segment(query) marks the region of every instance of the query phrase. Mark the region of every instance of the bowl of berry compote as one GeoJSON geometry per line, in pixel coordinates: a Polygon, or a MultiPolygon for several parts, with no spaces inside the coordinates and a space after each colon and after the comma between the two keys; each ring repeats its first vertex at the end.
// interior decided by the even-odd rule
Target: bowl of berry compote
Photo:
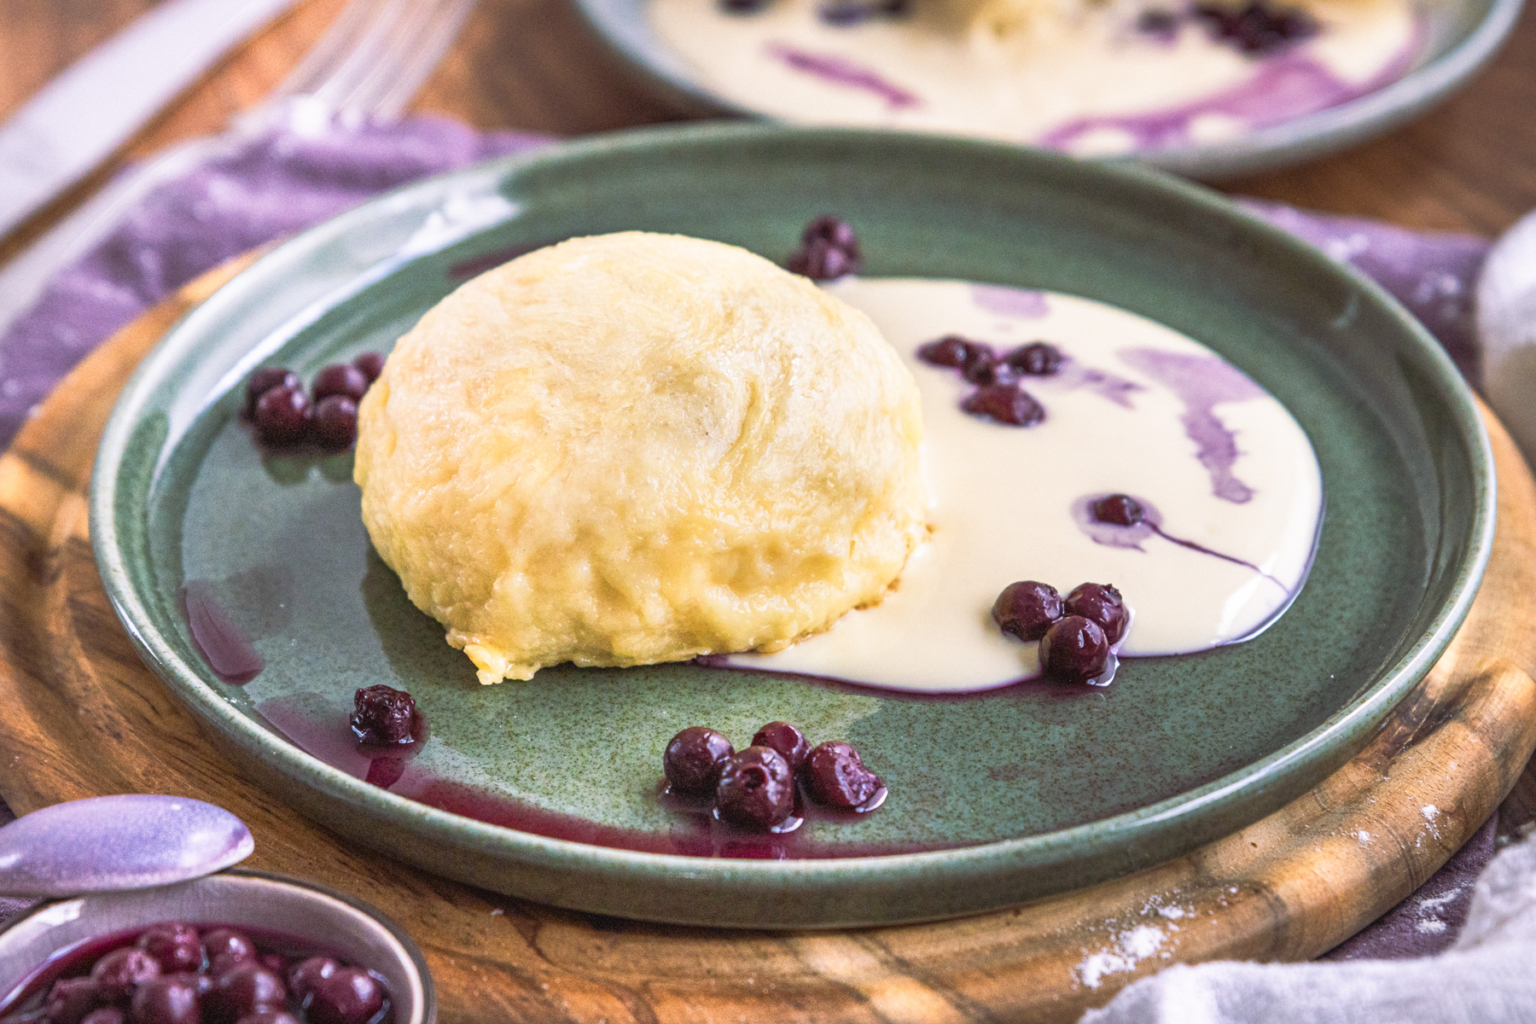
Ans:
{"type": "Polygon", "coordinates": [[[405,933],[373,909],[342,894],[297,880],[251,871],[228,871],[175,885],[124,892],[92,894],[39,904],[0,932],[0,1024],[435,1024],[434,986],[419,949],[405,933]]]}

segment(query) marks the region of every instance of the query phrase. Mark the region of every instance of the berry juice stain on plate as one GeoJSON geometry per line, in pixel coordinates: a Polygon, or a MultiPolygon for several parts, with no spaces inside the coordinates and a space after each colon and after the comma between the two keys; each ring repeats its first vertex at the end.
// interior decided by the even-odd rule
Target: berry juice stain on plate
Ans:
{"type": "Polygon", "coordinates": [[[1422,47],[1420,20],[1407,0],[1241,0],[1237,2],[1104,4],[1091,2],[1028,3],[1024,0],[863,0],[654,0],[647,12],[657,35],[716,95],[744,107],[797,123],[876,126],[953,133],[1040,145],[1084,156],[1136,152],[1226,139],[1347,102],[1403,76],[1422,47]]]}
{"type": "Polygon", "coordinates": [[[1000,687],[1038,674],[1035,646],[1003,634],[989,613],[1004,589],[1019,581],[1041,581],[1065,592],[1083,582],[1114,584],[1136,616],[1117,651],[1126,658],[1194,653],[1251,637],[1284,611],[1305,581],[1323,516],[1321,472],[1306,434],[1280,402],[1205,345],[1146,318],[1084,298],[952,281],[844,278],[826,287],[870,316],[912,367],[924,402],[924,471],[930,493],[930,540],[913,553],[894,590],[876,607],[850,612],[830,630],[773,655],[732,655],[731,666],[833,678],[896,690],[955,693],[1000,687]],[[1028,394],[1041,414],[1018,423],[979,407],[974,396],[993,388],[1028,394]],[[1053,371],[994,379],[1010,361],[1025,369],[1053,371]],[[1059,365],[1030,346],[1043,340],[1059,354],[1059,365]],[[1107,497],[1125,498],[1140,516],[1104,502],[1107,497]]]}

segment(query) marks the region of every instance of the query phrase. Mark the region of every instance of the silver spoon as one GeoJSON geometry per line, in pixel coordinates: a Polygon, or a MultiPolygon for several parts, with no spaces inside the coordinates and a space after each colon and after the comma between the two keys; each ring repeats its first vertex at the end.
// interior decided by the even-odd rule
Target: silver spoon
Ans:
{"type": "Polygon", "coordinates": [[[84,799],[62,803],[27,814],[0,829],[0,896],[58,896],[153,887],[208,875],[245,859],[255,847],[247,826],[232,813],[208,803],[183,797],[135,794],[84,799]]]}

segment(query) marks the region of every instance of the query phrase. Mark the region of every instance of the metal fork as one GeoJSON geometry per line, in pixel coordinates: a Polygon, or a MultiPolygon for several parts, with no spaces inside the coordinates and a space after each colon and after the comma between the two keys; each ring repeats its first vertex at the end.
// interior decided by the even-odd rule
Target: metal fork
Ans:
{"type": "Polygon", "coordinates": [[[121,222],[125,214],[159,186],[220,155],[234,151],[252,137],[280,123],[311,127],[331,119],[343,124],[396,119],[439,62],[475,4],[475,0],[351,0],[334,24],[264,102],[234,118],[225,133],[183,142],[124,172],[0,270],[0,335],[38,299],[51,277],[90,251],[121,222]]]}

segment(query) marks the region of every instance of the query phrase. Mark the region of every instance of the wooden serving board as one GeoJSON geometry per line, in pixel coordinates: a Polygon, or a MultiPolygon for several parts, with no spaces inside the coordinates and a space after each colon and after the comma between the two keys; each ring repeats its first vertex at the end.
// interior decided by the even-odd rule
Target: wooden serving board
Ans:
{"type": "Polygon", "coordinates": [[[766,933],[655,926],[562,911],[471,889],[352,847],[245,781],[170,691],[142,665],[101,589],[87,534],[86,491],[97,439],[114,400],[135,364],[173,323],[237,271],[243,262],[213,271],[118,333],[67,378],[0,461],[0,795],[20,814],[66,799],[125,792],[181,793],[221,804],[245,819],[257,839],[251,866],[320,881],[368,900],[408,929],[424,949],[436,980],[442,1021],[735,1022],[1071,1021],[1137,978],[1175,962],[1217,959],[1303,960],[1328,950],[1410,894],[1466,840],[1515,785],[1536,744],[1536,485],[1505,432],[1489,415],[1499,481],[1498,529],[1492,561],[1468,621],[1444,657],[1356,758],[1305,796],[1248,828],[1158,868],[1009,911],[941,923],[839,932],[766,933]]]}

